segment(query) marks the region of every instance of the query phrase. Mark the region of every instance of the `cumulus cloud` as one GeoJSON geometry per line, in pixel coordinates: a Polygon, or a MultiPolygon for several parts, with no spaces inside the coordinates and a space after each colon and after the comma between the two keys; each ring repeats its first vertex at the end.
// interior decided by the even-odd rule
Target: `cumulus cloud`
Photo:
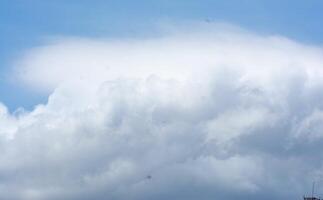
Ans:
{"type": "Polygon", "coordinates": [[[323,96],[323,52],[321,48],[301,44],[279,36],[264,36],[242,30],[209,24],[195,24],[195,30],[184,28],[174,30],[155,38],[114,40],[71,38],[61,38],[30,50],[15,63],[14,78],[27,86],[40,91],[52,91],[45,105],[38,105],[31,112],[21,111],[10,115],[4,105],[0,105],[0,198],[7,199],[161,199],[260,199],[301,198],[302,194],[309,191],[308,187],[313,179],[322,177],[322,155],[318,154],[322,149],[322,135],[323,105],[321,100],[323,96]]]}

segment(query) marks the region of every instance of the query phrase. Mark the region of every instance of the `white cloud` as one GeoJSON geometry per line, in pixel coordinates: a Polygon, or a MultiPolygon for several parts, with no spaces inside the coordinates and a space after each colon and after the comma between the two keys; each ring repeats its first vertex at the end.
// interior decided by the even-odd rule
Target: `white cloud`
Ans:
{"type": "Polygon", "coordinates": [[[199,31],[184,29],[171,32],[156,38],[131,40],[105,40],[72,38],[60,39],[29,51],[17,63],[14,76],[25,85],[36,90],[52,92],[46,105],[38,105],[32,112],[20,112],[13,115],[9,114],[4,106],[0,106],[0,197],[4,199],[214,199],[218,198],[241,199],[294,197],[305,192],[302,187],[308,184],[315,174],[321,174],[322,156],[312,154],[321,150],[322,138],[319,132],[323,105],[321,101],[323,68],[322,49],[301,44],[276,36],[263,36],[236,29],[226,29],[208,24],[199,26],[199,31]],[[306,134],[307,127],[317,128],[313,133],[306,134]],[[302,138],[311,138],[304,142],[302,138]]]}

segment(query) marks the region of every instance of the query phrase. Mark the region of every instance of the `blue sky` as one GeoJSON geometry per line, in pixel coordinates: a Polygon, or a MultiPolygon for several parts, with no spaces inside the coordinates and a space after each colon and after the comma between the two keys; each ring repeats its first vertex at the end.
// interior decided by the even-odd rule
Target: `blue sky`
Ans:
{"type": "Polygon", "coordinates": [[[231,23],[256,32],[267,34],[279,34],[304,43],[319,45],[323,44],[323,29],[321,25],[323,2],[315,0],[304,1],[300,0],[293,1],[267,0],[202,0],[198,1],[192,0],[156,0],[152,1],[148,0],[136,1],[129,0],[117,1],[61,0],[49,1],[35,0],[31,1],[25,0],[1,0],[0,5],[0,68],[1,72],[0,99],[12,110],[22,106],[29,109],[39,102],[45,102],[48,94],[38,94],[16,84],[8,81],[5,74],[19,55],[30,48],[42,44],[49,36],[63,36],[102,37],[106,38],[113,37],[136,37],[154,33],[157,24],[164,21],[177,22],[195,20],[207,20],[231,23]]]}

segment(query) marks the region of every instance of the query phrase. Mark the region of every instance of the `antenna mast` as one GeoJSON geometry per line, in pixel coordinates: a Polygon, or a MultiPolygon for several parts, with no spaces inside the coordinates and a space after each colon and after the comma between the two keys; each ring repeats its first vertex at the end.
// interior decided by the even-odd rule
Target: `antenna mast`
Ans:
{"type": "Polygon", "coordinates": [[[311,194],[312,198],[314,198],[314,193],[315,185],[315,181],[313,181],[312,188],[312,196],[311,194]]]}
{"type": "Polygon", "coordinates": [[[304,196],[303,199],[304,200],[323,200],[323,199],[315,197],[314,198],[315,192],[314,194],[315,190],[315,181],[313,181],[312,186],[312,191],[311,196],[306,196],[308,197],[304,196]]]}

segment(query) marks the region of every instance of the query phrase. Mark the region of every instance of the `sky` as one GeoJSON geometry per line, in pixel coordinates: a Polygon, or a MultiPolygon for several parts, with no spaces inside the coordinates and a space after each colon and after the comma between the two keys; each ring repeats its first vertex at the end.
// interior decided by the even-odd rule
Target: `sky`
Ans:
{"type": "Polygon", "coordinates": [[[56,0],[51,2],[39,0],[30,1],[26,0],[1,0],[0,5],[0,51],[1,89],[0,99],[13,111],[20,107],[31,109],[39,102],[46,102],[48,94],[40,94],[18,85],[6,75],[11,69],[16,58],[33,47],[46,43],[48,37],[67,36],[77,37],[104,38],[144,37],[148,35],[152,36],[158,34],[160,23],[167,23],[197,20],[204,21],[204,20],[234,24],[261,34],[277,34],[285,36],[303,43],[316,44],[320,45],[323,41],[322,37],[323,29],[320,23],[322,16],[321,10],[323,2],[315,0],[304,1],[298,0],[294,1],[234,0],[223,1],[209,0],[196,1],[192,0],[181,0],[171,1],[167,0],[145,1],[104,1],[100,0],[92,1],[86,0],[78,1],[70,0],[66,1],[56,0]]]}
{"type": "Polygon", "coordinates": [[[323,141],[323,46],[323,29],[321,25],[323,1],[266,1],[262,0],[236,1],[187,0],[125,1],[82,1],[1,0],[0,5],[0,199],[30,199],[34,200],[69,199],[161,200],[258,199],[297,199],[311,192],[312,181],[316,182],[316,195],[323,195],[323,158],[321,154],[323,141]]]}

